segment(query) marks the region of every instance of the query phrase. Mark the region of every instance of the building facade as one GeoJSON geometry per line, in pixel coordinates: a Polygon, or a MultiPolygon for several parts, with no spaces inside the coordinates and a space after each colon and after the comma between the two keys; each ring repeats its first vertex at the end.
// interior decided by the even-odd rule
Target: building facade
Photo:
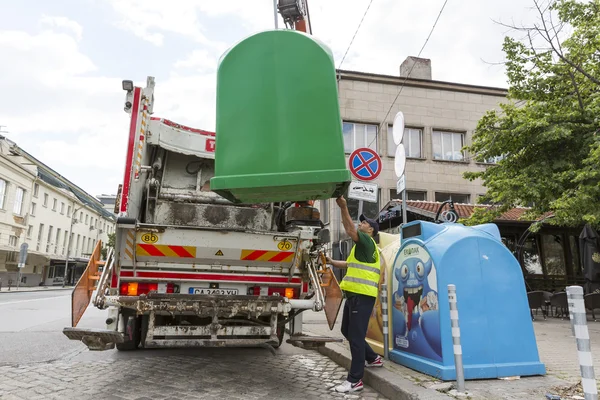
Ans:
{"type": "MultiPolygon", "coordinates": [[[[338,87],[346,160],[356,148],[367,147],[376,151],[382,159],[383,171],[373,182],[379,185],[378,203],[363,203],[363,213],[376,219],[382,206],[392,199],[397,198],[394,166],[396,147],[392,137],[393,120],[398,111],[402,111],[405,117],[404,146],[407,160],[405,169],[407,196],[408,200],[433,201],[443,201],[452,198],[455,203],[476,203],[478,196],[485,194],[485,189],[479,180],[471,182],[463,178],[462,174],[467,171],[477,171],[486,168],[486,163],[476,162],[471,155],[461,150],[464,146],[470,144],[473,132],[479,120],[488,110],[499,109],[499,104],[506,100],[507,90],[498,88],[476,86],[432,80],[430,60],[409,57],[400,67],[399,76],[390,76],[338,70],[338,87]],[[411,69],[410,78],[406,78],[411,69]]],[[[333,200],[320,202],[320,209],[330,228],[334,255],[339,251],[339,242],[347,239],[341,224],[339,210],[333,200]]],[[[348,200],[352,218],[358,219],[358,200],[348,200]]]]}
{"type": "Polygon", "coordinates": [[[102,204],[103,208],[109,212],[114,214],[115,212],[115,208],[117,197],[117,195],[113,195],[104,194],[100,195],[95,196],[102,204]]]}
{"type": "Polygon", "coordinates": [[[76,282],[84,268],[98,240],[107,243],[109,234],[115,231],[115,216],[103,208],[102,203],[4,137],[0,137],[0,277],[3,287],[9,285],[16,286],[18,281],[21,286],[54,285],[62,285],[66,274],[68,285],[76,282]],[[28,254],[25,266],[19,272],[18,257],[20,248],[23,243],[28,244],[28,254]]]}

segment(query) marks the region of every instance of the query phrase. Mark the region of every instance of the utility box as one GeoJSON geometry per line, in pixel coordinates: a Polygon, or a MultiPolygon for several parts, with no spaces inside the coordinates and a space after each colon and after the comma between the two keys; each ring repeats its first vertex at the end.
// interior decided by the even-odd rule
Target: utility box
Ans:
{"type": "Polygon", "coordinates": [[[480,379],[513,376],[545,375],[545,366],[540,361],[522,271],[517,260],[501,241],[499,230],[494,223],[470,227],[459,224],[438,224],[422,221],[415,221],[402,226],[400,247],[395,256],[389,281],[392,316],[391,324],[392,344],[390,360],[443,380],[456,380],[456,375],[447,287],[448,283],[456,285],[464,373],[466,379],[480,379]]]}
{"type": "Polygon", "coordinates": [[[287,30],[274,30],[259,33],[242,40],[222,55],[218,65],[217,80],[215,175],[210,182],[210,189],[234,203],[263,203],[283,201],[300,201],[326,199],[343,195],[351,180],[350,172],[346,166],[335,67],[332,52],[325,44],[302,32],[287,30]]]}

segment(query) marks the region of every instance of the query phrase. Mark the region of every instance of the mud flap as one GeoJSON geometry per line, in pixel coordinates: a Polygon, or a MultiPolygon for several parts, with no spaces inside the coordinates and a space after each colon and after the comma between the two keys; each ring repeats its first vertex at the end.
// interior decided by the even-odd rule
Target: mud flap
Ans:
{"type": "Polygon", "coordinates": [[[324,292],[325,302],[324,311],[331,331],[333,330],[343,299],[342,291],[336,278],[331,268],[329,267],[321,271],[319,271],[321,274],[323,292],[324,292]]]}
{"type": "Polygon", "coordinates": [[[102,242],[98,241],[94,250],[90,258],[87,266],[72,292],[72,319],[71,326],[75,328],[89,305],[99,277],[98,267],[105,264],[100,260],[101,254],[102,242]]]}
{"type": "Polygon", "coordinates": [[[124,341],[123,335],[118,332],[110,330],[73,328],[64,328],[62,333],[71,340],[75,340],[83,342],[91,351],[101,351],[113,349],[116,343],[123,343],[124,341]]]}

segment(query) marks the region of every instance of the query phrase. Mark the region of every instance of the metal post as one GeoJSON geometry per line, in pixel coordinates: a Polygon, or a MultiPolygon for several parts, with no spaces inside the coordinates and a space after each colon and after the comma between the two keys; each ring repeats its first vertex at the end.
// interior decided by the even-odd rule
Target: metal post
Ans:
{"type": "Polygon", "coordinates": [[[74,222],[74,218],[76,214],[76,212],[80,210],[82,208],[75,209],[75,202],[73,202],[73,210],[71,216],[71,220],[70,227],[68,235],[67,251],[65,263],[65,268],[63,280],[63,287],[67,286],[66,285],[68,272],[68,263],[70,255],[71,241],[71,235],[74,222]]]}
{"type": "Polygon", "coordinates": [[[17,287],[16,286],[17,290],[18,290],[20,286],[21,276],[21,269],[19,268],[18,272],[17,287]]]}
{"type": "Polygon", "coordinates": [[[382,305],[382,310],[383,332],[383,340],[384,358],[388,360],[389,348],[388,323],[388,303],[387,288],[387,284],[383,282],[382,287],[380,300],[382,305]]]}
{"type": "Polygon", "coordinates": [[[277,4],[277,0],[273,0],[274,18],[274,23],[275,29],[278,29],[278,17],[277,4]]]}
{"type": "Polygon", "coordinates": [[[462,350],[460,339],[460,333],[458,313],[457,305],[456,286],[453,284],[448,284],[448,297],[452,331],[453,347],[455,363],[457,387],[458,392],[463,393],[465,392],[465,386],[463,365],[462,350]]]}
{"type": "Polygon", "coordinates": [[[598,400],[598,395],[590,344],[589,332],[587,326],[587,316],[584,303],[583,288],[580,286],[570,286],[566,288],[567,295],[570,299],[569,304],[569,312],[572,316],[574,330],[577,344],[578,356],[580,366],[581,380],[585,400],[598,400]]]}
{"type": "Polygon", "coordinates": [[[405,224],[408,222],[407,219],[407,211],[406,209],[407,205],[407,201],[406,190],[405,188],[402,192],[402,223],[405,224]]]}
{"type": "Polygon", "coordinates": [[[363,212],[363,200],[359,200],[358,208],[357,225],[360,223],[358,219],[363,212]]]}

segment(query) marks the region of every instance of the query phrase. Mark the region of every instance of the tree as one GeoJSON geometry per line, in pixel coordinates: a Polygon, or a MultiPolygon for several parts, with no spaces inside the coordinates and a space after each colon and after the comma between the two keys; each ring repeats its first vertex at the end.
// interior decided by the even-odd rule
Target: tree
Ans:
{"type": "Polygon", "coordinates": [[[108,233],[108,240],[105,246],[103,247],[101,251],[101,255],[103,260],[106,260],[108,253],[108,249],[110,248],[114,249],[116,240],[116,234],[114,233],[108,233]]]}
{"type": "Polygon", "coordinates": [[[481,200],[493,203],[495,207],[477,209],[469,222],[476,223],[487,221],[516,206],[531,206],[531,211],[524,216],[533,219],[549,213],[554,215],[547,223],[574,226],[586,223],[600,227],[600,0],[581,2],[574,0],[556,0],[543,7],[538,0],[534,0],[535,9],[539,15],[539,21],[532,26],[510,27],[524,35],[520,38],[505,37],[503,47],[506,57],[506,67],[509,84],[508,101],[500,106],[501,111],[488,111],[478,123],[471,146],[466,148],[479,161],[502,156],[501,161],[482,172],[468,172],[464,177],[470,180],[481,178],[488,192],[481,200]]]}

